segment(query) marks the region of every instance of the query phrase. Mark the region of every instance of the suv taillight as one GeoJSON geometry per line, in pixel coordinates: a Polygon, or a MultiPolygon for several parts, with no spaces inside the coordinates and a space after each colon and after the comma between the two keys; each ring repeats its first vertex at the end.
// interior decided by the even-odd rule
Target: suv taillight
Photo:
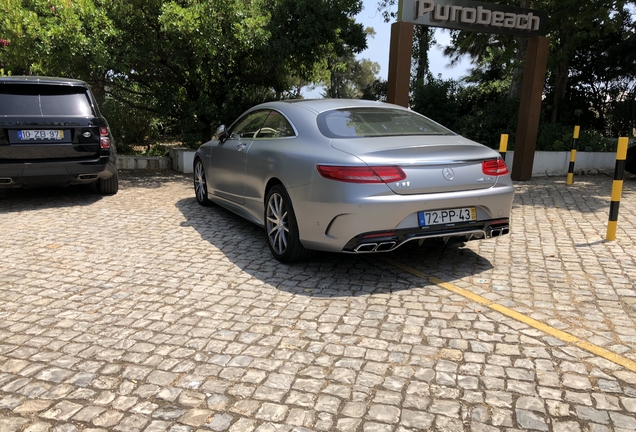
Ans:
{"type": "Polygon", "coordinates": [[[109,131],[108,127],[101,127],[99,128],[100,134],[100,148],[103,149],[108,149],[110,148],[110,144],[109,131]]]}
{"type": "Polygon", "coordinates": [[[508,169],[505,163],[501,157],[497,159],[489,160],[482,162],[482,172],[487,175],[500,176],[505,175],[509,173],[508,169]]]}

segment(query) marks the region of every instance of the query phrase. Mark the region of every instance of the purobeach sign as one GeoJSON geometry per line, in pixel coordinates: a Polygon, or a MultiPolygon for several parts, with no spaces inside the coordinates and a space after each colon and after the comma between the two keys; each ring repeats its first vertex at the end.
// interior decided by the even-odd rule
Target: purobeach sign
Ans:
{"type": "Polygon", "coordinates": [[[547,24],[547,14],[543,11],[519,8],[509,6],[463,0],[401,0],[400,17],[402,21],[429,26],[471,31],[508,34],[528,37],[537,36],[545,36],[547,24]]]}

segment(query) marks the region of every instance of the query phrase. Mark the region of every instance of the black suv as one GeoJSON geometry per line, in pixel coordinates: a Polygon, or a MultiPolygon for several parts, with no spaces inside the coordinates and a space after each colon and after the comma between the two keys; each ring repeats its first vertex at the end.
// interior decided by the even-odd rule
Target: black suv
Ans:
{"type": "Polygon", "coordinates": [[[101,115],[94,97],[86,83],[82,81],[62,78],[24,76],[0,77],[0,187],[30,187],[95,183],[99,194],[115,194],[118,190],[118,175],[116,165],[116,150],[107,121],[101,115]]]}
{"type": "Polygon", "coordinates": [[[636,174],[636,142],[635,142],[629,147],[628,148],[626,157],[626,161],[625,170],[633,174],[636,174]]]}

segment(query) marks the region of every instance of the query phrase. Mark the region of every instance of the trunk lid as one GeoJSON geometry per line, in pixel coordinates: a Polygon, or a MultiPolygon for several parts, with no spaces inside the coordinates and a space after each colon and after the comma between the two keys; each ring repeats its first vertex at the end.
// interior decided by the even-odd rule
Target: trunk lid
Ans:
{"type": "Polygon", "coordinates": [[[0,159],[9,162],[30,162],[60,160],[90,160],[101,157],[99,126],[101,122],[99,118],[55,117],[24,117],[20,116],[0,117],[0,159]]]}
{"type": "Polygon", "coordinates": [[[30,81],[17,78],[13,80],[5,80],[0,87],[0,162],[10,163],[21,162],[25,163],[74,160],[96,160],[101,155],[99,126],[107,126],[106,121],[99,115],[89,91],[84,85],[53,85],[45,80],[30,81]]]}
{"type": "Polygon", "coordinates": [[[406,179],[400,182],[387,184],[396,194],[405,195],[475,190],[490,188],[496,184],[498,177],[484,174],[482,168],[482,161],[495,159],[500,156],[497,152],[487,147],[457,135],[430,135],[426,136],[411,136],[401,137],[397,136],[353,139],[334,139],[331,144],[335,149],[354,155],[370,166],[379,165],[398,165],[406,172],[406,179]]]}

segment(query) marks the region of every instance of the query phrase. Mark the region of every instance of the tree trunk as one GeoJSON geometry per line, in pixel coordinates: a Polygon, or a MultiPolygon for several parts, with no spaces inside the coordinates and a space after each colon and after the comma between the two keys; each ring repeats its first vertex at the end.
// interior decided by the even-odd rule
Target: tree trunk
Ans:
{"type": "Polygon", "coordinates": [[[415,73],[415,82],[422,81],[430,69],[428,52],[432,41],[432,31],[426,26],[415,26],[414,32],[413,51],[413,57],[415,61],[416,68],[415,73]]]}
{"type": "Polygon", "coordinates": [[[517,44],[517,50],[515,58],[515,69],[514,69],[508,95],[509,99],[517,99],[521,97],[521,92],[524,73],[524,66],[527,52],[528,38],[524,37],[515,37],[517,44]]]}
{"type": "Polygon", "coordinates": [[[329,60],[328,65],[330,73],[330,84],[327,89],[327,98],[338,98],[339,79],[339,75],[337,71],[336,72],[337,61],[333,62],[329,60]]]}
{"type": "MultiPolygon", "coordinates": [[[[524,66],[527,52],[528,38],[524,37],[514,37],[517,45],[517,50],[515,58],[515,68],[512,75],[512,79],[508,94],[508,97],[512,99],[517,99],[521,97],[521,92],[523,80],[524,66]]],[[[519,7],[524,8],[530,8],[530,0],[519,0],[519,7]]]]}
{"type": "Polygon", "coordinates": [[[554,83],[553,108],[551,120],[552,123],[557,123],[561,116],[560,110],[566,93],[568,80],[570,57],[565,55],[556,65],[554,83]]]}

